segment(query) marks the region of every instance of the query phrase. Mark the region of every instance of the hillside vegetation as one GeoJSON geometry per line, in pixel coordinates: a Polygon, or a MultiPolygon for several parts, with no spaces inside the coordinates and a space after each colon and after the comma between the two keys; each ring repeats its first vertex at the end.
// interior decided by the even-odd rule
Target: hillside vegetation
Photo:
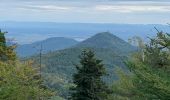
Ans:
{"type": "MultiPolygon", "coordinates": [[[[89,49],[95,52],[95,54],[98,59],[102,59],[108,75],[103,79],[107,81],[107,83],[111,83],[118,78],[116,76],[115,78],[114,69],[117,65],[118,66],[122,68],[126,71],[128,71],[123,62],[127,57],[128,55],[136,50],[136,48],[132,46],[128,43],[124,41],[116,36],[108,32],[103,32],[105,33],[99,33],[84,41],[72,47],[67,49],[61,50],[55,52],[51,52],[44,55],[43,54],[42,62],[44,66],[43,70],[44,76],[44,77],[47,81],[46,82],[47,86],[48,86],[54,89],[62,91],[61,92],[61,96],[67,97],[68,87],[72,85],[72,76],[75,71],[76,71],[74,65],[79,63],[79,56],[84,49],[89,49]]],[[[34,60],[39,61],[39,57],[32,57],[34,60]]]]}

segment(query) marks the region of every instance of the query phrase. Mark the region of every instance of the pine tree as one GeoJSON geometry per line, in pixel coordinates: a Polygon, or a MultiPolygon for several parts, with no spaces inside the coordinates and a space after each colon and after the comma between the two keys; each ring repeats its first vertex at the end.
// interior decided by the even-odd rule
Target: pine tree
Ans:
{"type": "Polygon", "coordinates": [[[150,100],[157,100],[155,99],[162,100],[169,100],[170,96],[170,54],[170,36],[168,33],[158,32],[157,37],[155,38],[151,38],[150,41],[151,39],[150,43],[145,45],[142,49],[132,56],[132,57],[127,63],[128,66],[134,75],[135,79],[133,81],[134,86],[137,88],[138,93],[144,95],[142,96],[150,100]]]}
{"type": "Polygon", "coordinates": [[[72,90],[71,99],[72,100],[105,100],[107,97],[107,93],[108,89],[104,82],[102,80],[102,76],[107,74],[106,73],[106,72],[103,64],[101,63],[102,61],[95,58],[95,56],[93,52],[89,50],[84,50],[82,53],[81,57],[80,55],[80,62],[81,66],[76,66],[77,71],[78,71],[77,73],[73,75],[73,81],[76,86],[75,87],[70,90],[72,90]]]}
{"type": "Polygon", "coordinates": [[[170,34],[161,32],[158,32],[156,37],[152,38],[150,38],[150,42],[149,43],[145,43],[139,38],[133,38],[133,41],[138,44],[137,45],[139,48],[137,52],[133,54],[132,55],[126,63],[132,73],[133,74],[128,74],[122,71],[121,74],[118,70],[119,80],[116,82],[114,82],[113,87],[113,93],[110,97],[109,100],[170,100],[170,73],[170,34]]]}

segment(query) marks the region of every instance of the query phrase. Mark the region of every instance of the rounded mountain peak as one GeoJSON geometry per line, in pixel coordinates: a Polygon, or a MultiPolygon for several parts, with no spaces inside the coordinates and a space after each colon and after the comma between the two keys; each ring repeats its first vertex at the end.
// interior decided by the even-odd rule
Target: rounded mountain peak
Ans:
{"type": "Polygon", "coordinates": [[[134,49],[134,47],[125,41],[116,36],[109,32],[101,32],[103,33],[99,33],[87,39],[76,45],[76,47],[83,48],[100,48],[107,49],[111,49],[115,51],[123,52],[128,51],[126,52],[133,51],[134,49]]]}

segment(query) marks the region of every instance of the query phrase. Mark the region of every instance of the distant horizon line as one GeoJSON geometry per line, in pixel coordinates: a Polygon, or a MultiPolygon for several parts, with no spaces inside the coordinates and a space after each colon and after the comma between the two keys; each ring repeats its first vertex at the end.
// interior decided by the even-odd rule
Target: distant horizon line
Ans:
{"type": "Polygon", "coordinates": [[[166,24],[160,23],[121,23],[107,22],[59,22],[45,21],[14,21],[10,20],[12,21],[8,20],[10,21],[6,20],[8,21],[0,21],[0,23],[55,23],[68,24],[115,24],[120,25],[118,24],[122,25],[120,24],[129,25],[169,25],[168,21],[166,24]]]}

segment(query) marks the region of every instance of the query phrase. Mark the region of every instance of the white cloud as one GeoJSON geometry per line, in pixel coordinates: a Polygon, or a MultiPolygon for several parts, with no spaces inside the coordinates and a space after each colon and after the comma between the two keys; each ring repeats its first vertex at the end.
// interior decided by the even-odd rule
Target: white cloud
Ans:
{"type": "Polygon", "coordinates": [[[122,5],[112,5],[104,4],[106,5],[97,4],[88,6],[80,7],[82,6],[73,5],[69,6],[71,5],[61,5],[63,6],[58,5],[54,5],[50,4],[52,5],[26,5],[22,7],[20,7],[18,8],[30,10],[47,11],[51,11],[55,12],[62,11],[70,11],[74,12],[79,11],[79,12],[90,11],[103,12],[108,11],[108,12],[125,13],[131,13],[135,12],[136,13],[153,12],[161,13],[162,12],[167,13],[165,12],[170,12],[170,6],[168,5],[130,5],[126,4],[122,5]]]}
{"type": "Polygon", "coordinates": [[[2,13],[0,17],[0,20],[4,21],[5,20],[27,21],[37,21],[68,22],[96,22],[94,23],[100,22],[105,23],[109,22],[118,23],[165,23],[169,22],[170,10],[170,0],[166,0],[166,2],[162,2],[162,0],[109,0],[73,0],[60,0],[16,0],[16,2],[15,2],[11,0],[0,0],[1,1],[0,6],[0,12],[2,13]]]}
{"type": "Polygon", "coordinates": [[[29,10],[29,9],[33,10],[37,10],[50,11],[66,11],[71,10],[74,8],[72,7],[65,6],[51,5],[27,5],[23,7],[19,7],[19,8],[23,8],[29,10]]]}
{"type": "Polygon", "coordinates": [[[110,11],[115,12],[126,13],[137,12],[141,13],[139,12],[170,12],[170,6],[154,6],[150,5],[144,6],[145,5],[141,6],[127,5],[115,6],[117,5],[98,5],[94,8],[98,11],[110,11]]]}

